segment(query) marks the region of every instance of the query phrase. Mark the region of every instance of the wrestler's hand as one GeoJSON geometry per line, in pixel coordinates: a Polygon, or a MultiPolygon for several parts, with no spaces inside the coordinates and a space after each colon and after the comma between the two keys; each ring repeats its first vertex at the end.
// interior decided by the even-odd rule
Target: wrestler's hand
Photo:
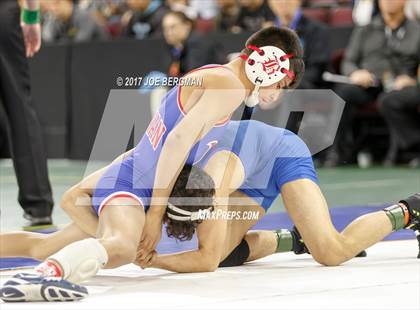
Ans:
{"type": "Polygon", "coordinates": [[[135,261],[135,264],[144,269],[152,267],[158,255],[156,251],[153,251],[149,253],[144,260],[140,259],[138,253],[135,261]]]}
{"type": "Polygon", "coordinates": [[[162,221],[161,217],[151,213],[146,214],[146,219],[145,226],[143,230],[138,256],[141,260],[145,260],[148,255],[153,251],[154,251],[157,245],[161,238],[162,226],[162,221]]]}

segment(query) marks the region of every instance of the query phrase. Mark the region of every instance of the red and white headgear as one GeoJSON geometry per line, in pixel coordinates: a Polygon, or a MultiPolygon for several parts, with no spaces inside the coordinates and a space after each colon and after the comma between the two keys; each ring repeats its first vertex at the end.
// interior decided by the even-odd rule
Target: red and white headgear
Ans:
{"type": "Polygon", "coordinates": [[[287,54],[280,48],[273,46],[264,46],[259,48],[253,45],[249,45],[246,47],[254,51],[249,55],[243,54],[239,56],[246,61],[245,66],[245,71],[248,78],[255,86],[255,87],[252,93],[245,102],[247,106],[252,107],[258,104],[258,99],[259,87],[271,85],[279,82],[287,76],[292,79],[295,77],[294,73],[290,71],[290,63],[289,58],[293,58],[293,54],[287,54]]]}

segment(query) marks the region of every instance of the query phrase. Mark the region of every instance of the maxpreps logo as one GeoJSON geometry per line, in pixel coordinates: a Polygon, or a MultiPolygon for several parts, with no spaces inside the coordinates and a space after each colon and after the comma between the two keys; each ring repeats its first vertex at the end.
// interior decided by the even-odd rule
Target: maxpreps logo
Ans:
{"type": "Polygon", "coordinates": [[[259,220],[259,211],[248,210],[242,211],[236,210],[225,210],[219,209],[212,211],[209,209],[200,209],[197,213],[197,219],[202,220],[255,220],[259,220]]]}
{"type": "Polygon", "coordinates": [[[167,129],[163,121],[159,112],[157,112],[154,117],[147,129],[146,134],[153,148],[153,150],[157,150],[156,149],[162,139],[163,136],[167,129]]]}

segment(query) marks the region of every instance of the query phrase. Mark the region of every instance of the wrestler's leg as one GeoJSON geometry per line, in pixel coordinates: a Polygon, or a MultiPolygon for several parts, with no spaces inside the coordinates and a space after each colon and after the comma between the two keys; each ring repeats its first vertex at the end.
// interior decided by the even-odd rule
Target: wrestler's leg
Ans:
{"type": "Polygon", "coordinates": [[[143,206],[139,200],[129,197],[116,197],[105,203],[99,212],[99,224],[96,238],[89,238],[72,243],[50,256],[41,264],[35,269],[45,275],[50,275],[63,278],[75,283],[80,283],[94,276],[102,268],[113,268],[133,262],[135,258],[137,246],[139,242],[143,228],[145,219],[145,214],[143,206]]]}
{"type": "Polygon", "coordinates": [[[22,232],[24,231],[4,233],[0,234],[0,257],[24,257],[33,258],[38,260],[42,260],[63,248],[67,245],[76,241],[91,237],[80,229],[75,223],[71,223],[62,229],[51,234],[44,234],[32,232],[22,232]]]}
{"type": "Polygon", "coordinates": [[[101,213],[99,219],[99,225],[97,235],[99,241],[107,251],[108,261],[104,268],[114,268],[126,264],[131,263],[136,259],[137,248],[140,241],[145,221],[145,212],[142,205],[130,198],[117,198],[112,201],[113,206],[106,206],[101,213]]]}
{"type": "Polygon", "coordinates": [[[66,301],[82,299],[88,294],[86,288],[73,284],[82,282],[96,275],[99,269],[116,267],[135,261],[136,251],[144,225],[145,217],[143,206],[139,201],[133,198],[123,197],[125,198],[115,198],[104,204],[99,217],[99,223],[97,238],[89,238],[71,243],[49,257],[34,269],[43,275],[17,274],[0,289],[0,296],[3,300],[12,301],[66,301]],[[16,293],[10,295],[11,290],[16,293]]]}
{"type": "Polygon", "coordinates": [[[275,232],[267,230],[267,231],[262,230],[260,231],[250,231],[246,233],[245,239],[249,245],[250,251],[249,258],[248,256],[247,262],[253,261],[273,254],[277,253],[278,238],[275,232]]]}
{"type": "Polygon", "coordinates": [[[360,217],[354,221],[341,233],[336,230],[332,223],[328,209],[327,203],[318,185],[312,181],[307,179],[302,179],[286,183],[282,188],[282,196],[284,203],[289,215],[299,230],[305,243],[315,260],[324,265],[337,265],[350,259],[363,250],[376,243],[392,232],[393,227],[387,213],[383,211],[374,212],[360,217]]]}
{"type": "MultiPolygon", "coordinates": [[[[58,251],[67,245],[79,240],[91,237],[93,237],[80,228],[80,223],[73,222],[56,232],[49,234],[44,234],[40,233],[19,231],[3,233],[0,234],[0,257],[22,257],[33,258],[39,260],[43,260],[54,253],[58,251]]],[[[76,203],[78,199],[85,199],[85,201],[90,201],[90,193],[83,189],[79,189],[79,183],[67,191],[63,196],[60,205],[66,212],[71,206],[71,210],[75,209],[76,203]]],[[[96,215],[93,221],[85,223],[86,216],[82,218],[83,224],[89,223],[89,229],[93,235],[96,231],[98,226],[98,219],[96,215]]]]}

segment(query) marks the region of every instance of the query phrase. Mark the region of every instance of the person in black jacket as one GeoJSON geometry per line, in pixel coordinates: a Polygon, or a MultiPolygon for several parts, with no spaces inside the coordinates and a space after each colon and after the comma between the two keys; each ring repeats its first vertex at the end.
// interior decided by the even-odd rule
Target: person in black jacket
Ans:
{"type": "MultiPolygon", "coordinates": [[[[327,164],[331,166],[354,160],[354,153],[352,125],[357,108],[378,100],[388,123],[394,112],[389,112],[397,106],[403,109],[407,108],[413,110],[418,100],[416,94],[417,76],[417,70],[420,63],[420,27],[416,22],[408,20],[404,15],[405,0],[390,1],[386,0],[379,0],[380,13],[368,25],[354,29],[341,66],[342,73],[350,78],[352,84],[337,85],[335,91],[346,103],[334,145],[329,154],[327,164]]],[[[398,143],[404,148],[417,141],[416,136],[412,141],[398,143]]],[[[398,126],[406,126],[409,124],[398,122],[398,126]]],[[[398,135],[391,130],[392,135],[395,140],[398,135]]],[[[407,134],[399,135],[408,138],[407,134]]],[[[408,132],[404,128],[404,133],[408,132]]]]}

